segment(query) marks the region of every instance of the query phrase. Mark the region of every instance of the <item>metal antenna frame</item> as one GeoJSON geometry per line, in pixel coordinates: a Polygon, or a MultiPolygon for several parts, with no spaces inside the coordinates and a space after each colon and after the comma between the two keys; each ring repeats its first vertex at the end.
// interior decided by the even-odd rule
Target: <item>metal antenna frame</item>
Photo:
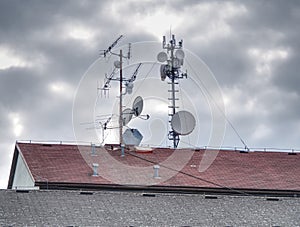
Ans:
{"type": "MultiPolygon", "coordinates": [[[[109,49],[104,50],[103,54],[102,54],[105,58],[109,52],[111,55],[115,55],[119,57],[120,64],[119,71],[119,78],[114,78],[114,76],[116,72],[116,68],[115,67],[110,75],[111,76],[106,77],[106,80],[103,87],[103,88],[100,89],[105,91],[104,92],[108,91],[110,86],[110,81],[119,81],[119,112],[119,141],[121,149],[121,157],[124,157],[125,155],[124,149],[125,147],[122,134],[123,134],[123,97],[127,92],[123,93],[123,82],[125,82],[125,85],[135,80],[139,69],[142,63],[139,63],[138,67],[136,69],[130,79],[123,79],[123,58],[128,59],[130,59],[131,55],[131,45],[129,42],[127,56],[123,55],[122,49],[121,48],[119,53],[113,53],[112,50],[113,48],[123,36],[122,34],[118,39],[116,39],[114,43],[107,48],[109,49]]],[[[106,122],[104,130],[106,128],[107,124],[110,120],[110,119],[106,122]]]]}
{"type": "MultiPolygon", "coordinates": [[[[103,57],[107,57],[105,56],[109,53],[111,53],[111,51],[113,48],[114,47],[115,47],[118,42],[125,36],[121,35],[106,49],[107,50],[103,50],[103,53],[100,55],[103,55],[103,57]]],[[[127,55],[130,56],[130,54],[127,55]]]]}
{"type": "MultiPolygon", "coordinates": [[[[172,35],[172,37],[168,44],[167,42],[166,44],[166,38],[167,37],[163,36],[162,48],[167,50],[168,54],[170,51],[170,59],[167,60],[169,67],[166,72],[167,75],[171,81],[172,82],[168,82],[171,86],[171,90],[168,91],[171,93],[171,98],[170,96],[169,101],[171,101],[171,105],[168,107],[171,109],[171,113],[169,113],[169,117],[170,117],[169,123],[170,123],[173,116],[176,112],[176,108],[177,110],[178,106],[176,106],[176,101],[179,100],[176,96],[176,92],[179,92],[179,90],[176,90],[175,85],[178,85],[178,80],[180,79],[187,78],[187,74],[185,73],[181,73],[180,68],[181,67],[175,67],[175,63],[174,62],[176,58],[174,55],[174,50],[182,49],[183,40],[180,40],[176,45],[175,35],[172,35]]],[[[168,139],[173,141],[173,147],[177,149],[180,139],[178,132],[177,134],[173,129],[169,131],[168,139]]]]}

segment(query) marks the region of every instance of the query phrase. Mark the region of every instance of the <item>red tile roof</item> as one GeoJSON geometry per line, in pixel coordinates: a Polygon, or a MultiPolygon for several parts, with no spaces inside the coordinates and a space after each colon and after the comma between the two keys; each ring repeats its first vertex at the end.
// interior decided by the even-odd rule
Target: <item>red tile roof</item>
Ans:
{"type": "MultiPolygon", "coordinates": [[[[294,155],[289,155],[283,152],[257,152],[241,153],[238,151],[221,150],[209,168],[200,173],[198,168],[200,163],[206,150],[202,150],[193,151],[192,155],[180,172],[174,172],[173,176],[163,181],[158,181],[160,186],[182,186],[203,187],[218,188],[223,187],[227,188],[252,189],[293,190],[300,190],[300,154],[294,155]]],[[[51,144],[51,145],[28,143],[17,143],[17,147],[22,154],[36,182],[46,182],[88,184],[115,184],[115,182],[104,178],[103,176],[93,177],[92,163],[96,160],[104,159],[103,153],[106,152],[112,158],[120,163],[128,166],[143,167],[152,167],[157,163],[162,163],[168,159],[173,154],[174,150],[166,148],[160,148],[154,149],[152,153],[138,153],[134,151],[126,151],[125,157],[120,157],[120,150],[111,151],[104,148],[96,148],[97,156],[91,156],[91,146],[51,144]]],[[[162,164],[160,170],[160,175],[164,175],[164,168],[169,167],[162,164]]],[[[183,149],[178,152],[191,152],[192,150],[183,149]]],[[[176,165],[174,162],[171,168],[176,169],[176,165]]],[[[149,175],[149,181],[153,179],[153,175],[149,175]]],[[[100,163],[98,172],[102,171],[100,163]]],[[[130,176],[125,174],[128,179],[129,181],[130,176]]]]}

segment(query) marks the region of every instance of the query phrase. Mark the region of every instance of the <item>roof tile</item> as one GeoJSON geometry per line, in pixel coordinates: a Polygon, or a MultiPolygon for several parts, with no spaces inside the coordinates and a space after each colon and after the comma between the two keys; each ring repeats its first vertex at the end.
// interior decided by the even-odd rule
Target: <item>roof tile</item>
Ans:
{"type": "MultiPolygon", "coordinates": [[[[194,152],[191,158],[182,170],[169,179],[158,184],[165,186],[185,186],[208,187],[216,188],[221,187],[256,189],[300,190],[300,154],[296,155],[291,155],[281,152],[256,152],[242,153],[235,151],[221,150],[212,164],[206,171],[202,172],[198,171],[200,161],[202,160],[205,150],[201,150],[194,152]]],[[[49,182],[68,183],[91,184],[114,184],[114,183],[100,176],[96,177],[92,176],[93,171],[92,164],[95,159],[91,154],[91,146],[54,144],[46,146],[42,144],[26,143],[17,143],[18,146],[36,182],[49,182]]],[[[128,151],[124,158],[120,158],[120,150],[116,151],[107,150],[97,147],[96,150],[97,158],[102,158],[102,152],[107,152],[116,160],[126,165],[138,167],[152,166],[165,160],[173,153],[174,149],[166,149],[160,148],[154,149],[152,153],[137,153],[133,151],[128,151]]]]}

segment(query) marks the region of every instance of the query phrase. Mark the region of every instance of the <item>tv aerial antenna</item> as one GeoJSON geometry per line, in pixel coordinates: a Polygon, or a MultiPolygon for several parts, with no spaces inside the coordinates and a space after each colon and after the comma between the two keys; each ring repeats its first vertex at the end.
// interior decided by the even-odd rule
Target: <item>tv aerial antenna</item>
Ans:
{"type": "Polygon", "coordinates": [[[180,136],[184,136],[191,133],[195,127],[196,121],[194,117],[190,112],[186,111],[181,111],[175,112],[179,108],[175,103],[180,99],[175,96],[179,91],[179,89],[175,87],[179,84],[179,80],[182,79],[187,78],[187,73],[182,73],[181,68],[184,62],[185,53],[182,49],[183,45],[183,40],[180,40],[177,45],[175,35],[172,35],[171,39],[167,44],[165,35],[163,37],[162,48],[168,51],[167,52],[163,51],[157,55],[157,60],[162,64],[160,68],[161,80],[164,81],[169,77],[170,91],[169,89],[170,96],[168,99],[170,103],[169,108],[169,121],[171,128],[168,135],[168,139],[173,141],[173,147],[177,148],[180,140],[180,136]]]}
{"type": "MultiPolygon", "coordinates": [[[[103,51],[102,56],[105,57],[109,54],[120,58],[114,62],[114,67],[112,71],[109,76],[105,75],[105,80],[104,85],[97,90],[101,90],[104,94],[105,97],[111,87],[111,81],[115,81],[119,82],[119,121],[118,119],[119,127],[119,141],[122,153],[121,157],[124,156],[124,147],[125,147],[123,139],[123,126],[126,126],[132,118],[133,115],[137,116],[134,110],[134,105],[132,109],[128,108],[123,111],[123,96],[127,94],[131,95],[133,90],[134,84],[133,84],[136,79],[137,75],[142,63],[139,63],[130,78],[123,78],[123,59],[131,59],[131,44],[129,43],[128,47],[128,51],[126,55],[123,55],[122,49],[120,49],[119,53],[112,52],[114,48],[117,44],[123,37],[123,35],[121,35],[105,50],[103,51]],[[125,91],[122,89],[125,88],[125,91]],[[119,76],[116,75],[119,74],[119,76]]],[[[142,114],[140,109],[137,111],[140,111],[138,115],[142,114]]],[[[138,107],[142,106],[138,103],[138,107]]],[[[150,117],[147,115],[147,119],[150,117]]]]}
{"type": "Polygon", "coordinates": [[[103,57],[106,57],[108,53],[112,54],[111,50],[112,52],[112,50],[117,44],[117,43],[125,36],[121,35],[105,50],[101,50],[104,52],[101,54],[103,57]]]}

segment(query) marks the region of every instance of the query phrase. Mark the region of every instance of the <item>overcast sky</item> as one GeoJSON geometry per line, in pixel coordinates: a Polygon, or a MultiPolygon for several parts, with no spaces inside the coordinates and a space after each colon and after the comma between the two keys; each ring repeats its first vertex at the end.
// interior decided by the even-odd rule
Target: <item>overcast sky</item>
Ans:
{"type": "MultiPolygon", "coordinates": [[[[0,188],[6,188],[14,148],[15,140],[74,140],[72,121],[72,107],[74,94],[81,78],[87,69],[99,56],[99,50],[105,48],[117,37],[122,34],[126,36],[126,42],[150,41],[160,41],[163,35],[169,35],[170,26],[178,38],[183,38],[185,47],[199,56],[208,66],[213,73],[222,91],[228,117],[246,143],[250,147],[300,148],[300,88],[299,66],[300,60],[300,0],[206,1],[164,1],[160,0],[142,1],[81,1],[1,0],[0,5],[0,153],[0,188]]],[[[243,146],[231,128],[227,127],[224,143],[227,146],[243,146]]]]}

